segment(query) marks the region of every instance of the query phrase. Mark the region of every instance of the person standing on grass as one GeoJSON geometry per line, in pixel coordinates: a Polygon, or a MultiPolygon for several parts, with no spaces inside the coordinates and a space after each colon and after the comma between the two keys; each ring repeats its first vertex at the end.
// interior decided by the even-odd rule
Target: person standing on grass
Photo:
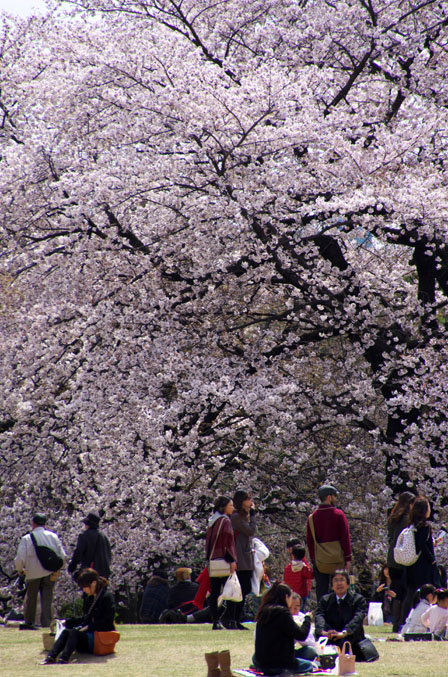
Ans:
{"type": "Polygon", "coordinates": [[[337,569],[343,568],[349,572],[352,556],[350,533],[346,517],[343,511],[336,507],[338,490],[333,485],[322,485],[318,491],[318,496],[321,502],[320,506],[307,518],[306,541],[313,567],[316,584],[316,596],[318,603],[322,596],[328,593],[330,585],[330,575],[337,569]],[[327,561],[323,560],[322,550],[328,551],[327,561]]]}
{"type": "Polygon", "coordinates": [[[40,622],[42,627],[49,627],[53,618],[53,596],[55,583],[59,572],[48,571],[43,567],[37,555],[35,546],[32,537],[38,546],[45,546],[53,551],[64,561],[66,556],[62,545],[57,535],[45,528],[46,518],[45,514],[37,513],[32,517],[32,531],[21,539],[15,560],[15,565],[19,575],[25,575],[26,585],[26,591],[24,613],[25,622],[19,626],[19,630],[36,630],[35,621],[38,594],[40,594],[41,608],[40,622]]]}
{"type": "Polygon", "coordinates": [[[254,558],[252,540],[256,530],[256,521],[254,503],[252,499],[251,494],[244,490],[237,490],[233,498],[234,510],[231,519],[234,535],[237,558],[237,575],[241,586],[242,594],[242,601],[237,603],[233,602],[228,602],[228,613],[230,620],[228,624],[229,629],[247,630],[247,628],[241,624],[241,617],[246,596],[252,591],[252,578],[254,567],[254,558]]]}
{"type": "Polygon", "coordinates": [[[108,580],[110,577],[110,567],[112,555],[110,543],[106,535],[99,529],[100,521],[100,517],[97,513],[90,512],[84,519],[85,531],[78,536],[77,544],[71,560],[68,567],[69,572],[76,575],[76,571],[88,567],[94,569],[101,576],[108,580]]]}
{"type": "Polygon", "coordinates": [[[401,618],[401,624],[403,625],[412,607],[414,597],[418,588],[427,583],[432,583],[437,589],[441,585],[439,573],[435,557],[433,541],[433,536],[431,526],[428,521],[431,511],[428,500],[423,496],[418,496],[413,503],[410,512],[410,523],[415,529],[415,545],[418,558],[414,564],[405,567],[405,574],[406,594],[403,603],[401,618]]]}
{"type": "Polygon", "coordinates": [[[393,632],[397,633],[400,629],[400,623],[404,622],[401,611],[403,600],[405,596],[406,590],[404,574],[405,574],[405,567],[395,562],[394,555],[394,550],[398,537],[401,532],[409,523],[409,516],[412,505],[416,496],[407,490],[399,495],[398,499],[391,510],[387,520],[388,544],[387,564],[391,580],[390,589],[395,595],[392,601],[392,614],[393,632]]]}
{"type": "MultiPolygon", "coordinates": [[[[215,502],[213,513],[209,520],[206,536],[206,558],[207,562],[212,559],[223,559],[229,563],[229,569],[232,574],[237,569],[237,555],[235,545],[234,535],[230,519],[234,509],[233,500],[225,496],[219,496],[215,502]]],[[[221,576],[210,577],[210,591],[209,604],[213,623],[212,630],[220,630],[224,628],[219,621],[218,602],[218,598],[228,577],[228,574],[221,576]]]]}

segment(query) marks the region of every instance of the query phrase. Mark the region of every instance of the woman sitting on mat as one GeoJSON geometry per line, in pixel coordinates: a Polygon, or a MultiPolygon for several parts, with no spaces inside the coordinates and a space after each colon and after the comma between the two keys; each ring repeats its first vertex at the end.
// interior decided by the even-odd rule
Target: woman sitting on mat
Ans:
{"type": "Polygon", "coordinates": [[[279,675],[287,669],[295,674],[303,674],[311,672],[315,666],[312,662],[295,656],[294,647],[295,640],[305,640],[308,635],[311,623],[311,617],[307,614],[301,626],[295,622],[290,612],[290,607],[293,601],[292,590],[288,585],[276,582],[263,596],[256,618],[257,622],[255,638],[255,653],[253,659],[255,668],[262,670],[265,675],[279,675]]]}
{"type": "Polygon", "coordinates": [[[76,580],[86,597],[84,601],[84,617],[72,618],[65,621],[65,628],[42,663],[47,665],[56,663],[63,664],[68,663],[71,655],[75,650],[82,653],[94,653],[94,631],[114,631],[115,602],[113,594],[107,590],[107,581],[95,571],[89,568],[81,570],[76,580]]]}

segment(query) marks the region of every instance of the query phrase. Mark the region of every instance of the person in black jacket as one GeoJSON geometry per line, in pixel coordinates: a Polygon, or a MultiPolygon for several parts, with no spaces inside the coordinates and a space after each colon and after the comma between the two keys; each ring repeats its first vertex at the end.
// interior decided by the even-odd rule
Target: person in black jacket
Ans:
{"type": "Polygon", "coordinates": [[[327,637],[330,644],[338,646],[342,648],[345,641],[349,641],[357,660],[362,661],[363,657],[358,648],[358,642],[365,638],[363,627],[363,622],[368,610],[368,603],[362,595],[349,591],[349,573],[345,570],[336,570],[331,576],[330,582],[333,592],[322,597],[319,602],[315,618],[315,635],[316,639],[322,636],[327,637]]]}
{"type": "Polygon", "coordinates": [[[411,525],[415,527],[415,545],[418,558],[416,562],[412,565],[405,567],[405,572],[406,594],[402,606],[402,611],[401,622],[404,623],[412,607],[415,594],[418,588],[425,584],[433,584],[436,588],[441,586],[441,581],[435,557],[433,538],[431,526],[428,522],[430,515],[430,505],[427,499],[423,496],[418,496],[415,500],[411,508],[409,520],[411,525]]]}
{"type": "Polygon", "coordinates": [[[77,544],[71,560],[68,566],[68,571],[73,574],[78,569],[91,568],[98,572],[98,574],[106,579],[110,578],[111,547],[108,539],[103,532],[99,531],[100,517],[94,513],[89,513],[83,521],[85,525],[85,531],[78,536],[77,544]]]}
{"type": "Polygon", "coordinates": [[[180,567],[175,572],[176,584],[169,589],[167,603],[168,609],[181,609],[183,614],[195,612],[197,609],[193,602],[200,585],[191,581],[192,568],[186,567],[180,567]]]}
{"type": "Polygon", "coordinates": [[[291,588],[284,583],[275,582],[267,591],[263,597],[256,617],[257,623],[255,639],[255,653],[253,659],[255,668],[262,670],[265,675],[279,675],[285,670],[291,670],[299,674],[303,674],[313,671],[314,664],[310,661],[296,657],[294,651],[294,640],[305,640],[308,635],[311,623],[310,613],[306,615],[301,627],[295,622],[290,612],[290,607],[293,600],[293,594],[291,588]]]}
{"type": "Polygon", "coordinates": [[[42,664],[68,663],[71,655],[75,650],[84,653],[93,653],[94,643],[94,632],[115,630],[114,620],[115,612],[115,602],[113,594],[107,590],[107,581],[92,569],[83,569],[76,580],[85,595],[84,604],[84,616],[76,618],[72,618],[65,621],[65,628],[56,641],[53,647],[42,664]]]}

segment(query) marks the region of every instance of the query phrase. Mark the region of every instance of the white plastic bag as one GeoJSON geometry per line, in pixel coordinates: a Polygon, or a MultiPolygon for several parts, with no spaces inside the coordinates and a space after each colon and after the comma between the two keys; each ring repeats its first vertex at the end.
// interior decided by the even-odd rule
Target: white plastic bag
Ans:
{"type": "Polygon", "coordinates": [[[368,610],[368,625],[372,626],[376,626],[383,625],[383,617],[382,604],[379,602],[370,602],[368,610]]]}
{"type": "Polygon", "coordinates": [[[241,588],[236,572],[232,573],[225,583],[221,597],[223,600],[227,600],[235,602],[242,602],[242,592],[241,588]]]}
{"type": "Polygon", "coordinates": [[[260,595],[260,585],[263,575],[263,561],[269,557],[270,553],[266,545],[258,538],[253,538],[252,544],[254,565],[251,581],[251,589],[254,594],[258,596],[260,595]]]}
{"type": "Polygon", "coordinates": [[[55,637],[55,641],[57,640],[64,630],[65,628],[65,622],[66,621],[57,619],[56,622],[55,637]]]}

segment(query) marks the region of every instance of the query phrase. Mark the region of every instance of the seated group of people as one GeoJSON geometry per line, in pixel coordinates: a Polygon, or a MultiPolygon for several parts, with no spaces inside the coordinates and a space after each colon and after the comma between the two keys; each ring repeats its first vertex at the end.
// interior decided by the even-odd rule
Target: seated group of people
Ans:
{"type": "Polygon", "coordinates": [[[363,596],[349,590],[349,574],[344,570],[337,570],[331,577],[332,592],[320,599],[314,618],[315,623],[314,636],[311,630],[312,613],[301,614],[298,618],[295,614],[294,604],[300,605],[300,597],[285,583],[275,583],[263,596],[257,616],[257,624],[255,638],[255,653],[253,657],[253,665],[267,675],[278,675],[287,669],[301,675],[312,671],[317,653],[313,647],[319,637],[328,637],[328,643],[342,648],[345,642],[349,641],[357,660],[361,661],[365,659],[359,648],[359,642],[364,639],[363,621],[367,613],[367,603],[363,596]],[[295,649],[295,641],[301,642],[300,648],[295,649]]]}

